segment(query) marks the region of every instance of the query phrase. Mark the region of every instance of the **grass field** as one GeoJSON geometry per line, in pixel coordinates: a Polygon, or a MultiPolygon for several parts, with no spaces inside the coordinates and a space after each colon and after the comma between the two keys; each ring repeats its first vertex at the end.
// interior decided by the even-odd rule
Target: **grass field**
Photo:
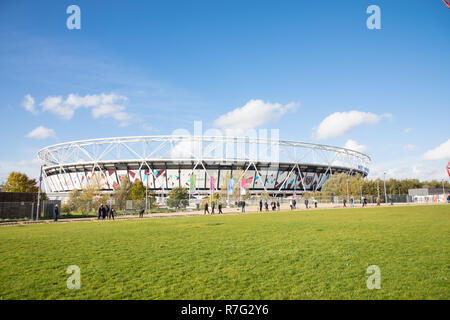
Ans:
{"type": "Polygon", "coordinates": [[[343,209],[272,213],[113,221],[82,222],[4,227],[0,227],[0,299],[450,299],[450,236],[450,205],[431,206],[343,209]],[[78,265],[81,270],[81,290],[68,290],[66,285],[68,265],[78,265]],[[369,290],[366,285],[368,265],[378,265],[381,270],[381,290],[369,290]]]}

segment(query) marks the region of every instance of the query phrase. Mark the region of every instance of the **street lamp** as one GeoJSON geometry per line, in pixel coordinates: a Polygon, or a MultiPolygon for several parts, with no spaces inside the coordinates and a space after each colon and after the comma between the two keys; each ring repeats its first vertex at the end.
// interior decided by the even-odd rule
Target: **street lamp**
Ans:
{"type": "Polygon", "coordinates": [[[349,178],[347,178],[347,203],[349,203],[349,178]]]}
{"type": "Polygon", "coordinates": [[[380,194],[379,183],[379,179],[377,179],[377,188],[378,198],[380,198],[380,194]]]}
{"type": "Polygon", "coordinates": [[[386,172],[384,172],[384,185],[385,199],[385,203],[387,203],[387,197],[386,184],[386,180],[385,175],[386,177],[386,172]]]}
{"type": "Polygon", "coordinates": [[[148,173],[149,173],[147,169],[146,178],[146,191],[145,206],[145,212],[148,213],[147,210],[148,212],[148,173]]]}

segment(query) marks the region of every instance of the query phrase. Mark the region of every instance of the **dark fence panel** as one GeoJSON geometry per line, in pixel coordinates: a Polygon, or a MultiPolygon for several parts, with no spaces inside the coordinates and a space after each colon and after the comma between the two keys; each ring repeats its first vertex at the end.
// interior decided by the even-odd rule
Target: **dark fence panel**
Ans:
{"type": "Polygon", "coordinates": [[[37,209],[37,206],[35,202],[0,202],[0,219],[28,219],[35,218],[37,209]]]}

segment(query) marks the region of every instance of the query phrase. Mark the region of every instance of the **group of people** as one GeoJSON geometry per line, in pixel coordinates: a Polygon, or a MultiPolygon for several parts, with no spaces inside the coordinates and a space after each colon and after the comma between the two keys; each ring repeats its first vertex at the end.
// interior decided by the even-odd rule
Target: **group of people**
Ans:
{"type": "Polygon", "coordinates": [[[99,208],[97,210],[97,218],[99,219],[103,219],[103,220],[107,218],[110,219],[112,218],[114,220],[115,213],[115,209],[113,208],[111,208],[107,205],[105,205],[101,204],[99,208]]]}
{"type": "MultiPolygon", "coordinates": [[[[208,202],[205,202],[204,209],[204,214],[215,214],[215,201],[212,201],[211,204],[211,213],[209,210],[209,206],[208,202]]],[[[222,209],[223,206],[221,202],[219,202],[218,205],[218,214],[223,214],[222,209]]]]}
{"type": "MultiPolygon", "coordinates": [[[[277,199],[276,203],[275,201],[272,201],[270,204],[270,208],[271,206],[272,211],[280,210],[280,203],[277,199]]],[[[265,200],[264,205],[265,211],[269,211],[269,204],[266,199],[266,202],[265,200]]],[[[259,211],[262,212],[263,210],[263,204],[262,200],[260,200],[259,205],[259,211]]]]}

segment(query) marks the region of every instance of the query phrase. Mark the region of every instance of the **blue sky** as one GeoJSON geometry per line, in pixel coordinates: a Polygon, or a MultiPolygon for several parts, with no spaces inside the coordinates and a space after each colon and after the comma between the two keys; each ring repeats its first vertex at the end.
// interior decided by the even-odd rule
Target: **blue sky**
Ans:
{"type": "Polygon", "coordinates": [[[402,178],[437,179],[448,178],[445,167],[450,158],[450,59],[450,11],[441,0],[405,1],[396,0],[386,1],[150,1],[4,1],[0,2],[0,131],[1,135],[0,180],[4,180],[12,169],[22,170],[34,177],[38,174],[36,151],[43,147],[65,141],[116,136],[169,134],[180,127],[193,132],[193,121],[201,120],[205,129],[220,126],[221,120],[244,119],[242,124],[260,128],[280,128],[280,138],[354,147],[370,155],[372,159],[371,176],[376,177],[386,169],[389,176],[402,178]],[[73,3],[81,8],[81,30],[68,30],[66,8],[73,3]],[[366,25],[368,5],[379,5],[381,12],[381,30],[369,30],[366,25]],[[259,110],[250,119],[239,116],[241,112],[250,111],[259,110]],[[105,109],[100,101],[109,101],[105,109]]]}

